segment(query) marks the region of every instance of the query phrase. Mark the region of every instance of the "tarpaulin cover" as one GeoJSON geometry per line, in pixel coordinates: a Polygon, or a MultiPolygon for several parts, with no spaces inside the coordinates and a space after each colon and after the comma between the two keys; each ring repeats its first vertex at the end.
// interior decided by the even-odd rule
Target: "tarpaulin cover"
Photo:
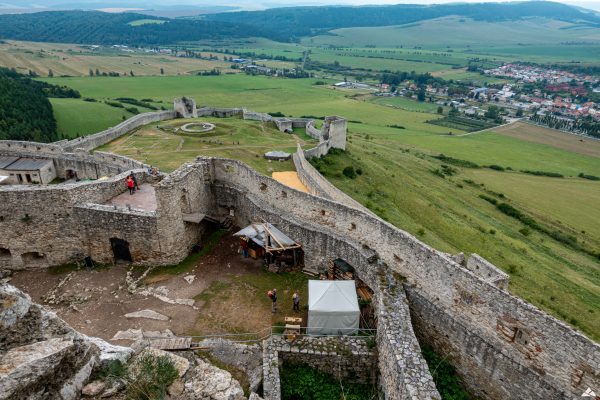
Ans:
{"type": "Polygon", "coordinates": [[[340,280],[336,281],[324,280],[309,280],[309,297],[308,328],[307,333],[317,335],[333,335],[337,334],[344,335],[353,334],[357,332],[359,327],[360,313],[354,280],[340,280]]]}
{"type": "Polygon", "coordinates": [[[265,243],[270,232],[271,239],[270,240],[269,248],[280,248],[279,242],[284,247],[289,247],[296,246],[297,243],[269,223],[255,223],[246,227],[234,234],[234,236],[245,236],[260,246],[266,248],[265,243]]]}

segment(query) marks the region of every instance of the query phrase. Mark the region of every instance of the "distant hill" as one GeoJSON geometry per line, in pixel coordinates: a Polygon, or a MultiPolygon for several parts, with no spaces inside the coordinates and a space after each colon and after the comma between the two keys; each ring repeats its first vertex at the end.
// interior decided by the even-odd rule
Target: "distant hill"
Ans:
{"type": "Polygon", "coordinates": [[[69,43],[151,45],[171,44],[184,41],[248,37],[263,37],[280,41],[297,41],[301,37],[322,34],[334,29],[357,27],[376,27],[406,24],[450,16],[457,16],[486,22],[513,21],[534,17],[540,17],[576,23],[582,25],[600,27],[600,17],[595,13],[558,3],[542,1],[517,3],[490,3],[468,4],[370,6],[352,7],[339,6],[275,8],[263,11],[218,13],[203,16],[196,19],[179,19],[159,18],[166,23],[137,25],[130,22],[149,18],[145,15],[133,13],[106,13],[91,11],[64,11],[9,15],[0,15],[0,38],[20,40],[69,43]]]}
{"type": "Polygon", "coordinates": [[[543,17],[570,22],[577,22],[600,27],[600,17],[594,12],[577,8],[560,3],[545,1],[529,1],[527,2],[455,4],[422,5],[404,4],[386,6],[362,6],[358,7],[342,6],[278,8],[259,11],[220,13],[206,16],[204,20],[214,20],[236,23],[240,22],[277,32],[278,36],[293,40],[303,36],[311,36],[337,28],[360,27],[372,27],[398,25],[449,16],[459,16],[487,22],[511,21],[534,17],[543,17]]]}
{"type": "Polygon", "coordinates": [[[267,36],[261,29],[249,26],[241,22],[232,23],[228,22],[159,18],[154,18],[167,21],[162,24],[146,24],[135,26],[128,24],[134,21],[148,19],[147,15],[132,13],[108,13],[93,11],[55,11],[25,14],[0,15],[0,38],[7,39],[46,42],[99,44],[157,45],[174,43],[191,40],[237,37],[260,36],[267,36]]]}

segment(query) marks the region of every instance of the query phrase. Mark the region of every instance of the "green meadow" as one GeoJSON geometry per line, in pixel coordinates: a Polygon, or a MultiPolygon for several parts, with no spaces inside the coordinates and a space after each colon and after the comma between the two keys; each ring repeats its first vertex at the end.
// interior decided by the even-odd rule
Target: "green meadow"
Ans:
{"type": "Polygon", "coordinates": [[[192,161],[199,155],[229,158],[240,160],[260,172],[270,176],[274,172],[295,170],[292,161],[268,161],[263,157],[264,153],[275,150],[291,153],[296,151],[298,143],[307,148],[314,147],[318,142],[306,135],[292,135],[280,133],[273,124],[255,121],[248,121],[237,118],[203,118],[203,121],[214,123],[216,129],[205,133],[182,133],[173,130],[195,120],[172,120],[146,126],[102,146],[99,150],[117,153],[138,159],[148,164],[159,166],[164,172],[172,172],[184,163],[192,161]]]}
{"type": "MultiPolygon", "coordinates": [[[[396,99],[393,107],[385,104],[388,99],[375,100],[315,83],[316,79],[282,79],[241,75],[224,75],[216,77],[183,76],[177,77],[91,78],[53,78],[53,84],[64,84],[80,91],[83,97],[102,99],[122,97],[151,98],[167,107],[175,96],[191,96],[201,105],[241,107],[264,112],[279,112],[291,116],[314,116],[341,115],[349,120],[348,152],[327,157],[317,165],[331,182],[388,221],[440,250],[452,253],[479,253],[511,275],[511,291],[580,329],[596,340],[600,339],[600,264],[597,258],[536,230],[525,230],[523,223],[503,213],[479,195],[509,204],[550,230],[563,232],[588,250],[600,251],[600,212],[597,206],[600,196],[600,182],[576,178],[579,172],[600,176],[600,159],[492,132],[460,136],[463,132],[429,124],[425,121],[439,118],[431,104],[413,102],[408,99],[396,99]],[[481,168],[465,168],[432,158],[440,153],[479,164],[481,168]],[[528,175],[517,171],[524,169],[562,173],[566,178],[552,178],[528,175]],[[354,179],[346,178],[341,171],[350,164],[364,172],[354,179]],[[498,171],[483,167],[490,165],[509,167],[513,170],[498,171]],[[438,173],[450,167],[450,175],[438,173]]],[[[229,132],[212,138],[181,137],[150,127],[119,139],[103,148],[152,162],[164,170],[173,170],[180,163],[201,154],[239,158],[264,173],[291,168],[292,164],[267,164],[259,156],[267,149],[293,150],[297,141],[307,139],[300,131],[296,138],[255,122],[208,119],[229,132]]],[[[110,126],[120,122],[123,112],[100,103],[85,104],[85,112],[71,111],[66,103],[54,109],[63,132],[76,132],[102,114],[106,116],[98,125],[110,126]]]]}
{"type": "Polygon", "coordinates": [[[98,132],[112,126],[116,125],[122,121],[123,117],[128,118],[134,115],[123,109],[112,107],[103,103],[97,103],[87,102],[81,99],[70,99],[52,98],[51,102],[57,122],[58,127],[58,131],[62,138],[73,138],[98,132]]]}

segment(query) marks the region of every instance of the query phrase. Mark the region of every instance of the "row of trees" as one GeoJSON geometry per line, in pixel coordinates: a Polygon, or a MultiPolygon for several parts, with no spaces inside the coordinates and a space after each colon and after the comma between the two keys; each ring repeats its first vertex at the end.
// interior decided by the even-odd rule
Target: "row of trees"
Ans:
{"type": "Polygon", "coordinates": [[[542,115],[535,113],[529,119],[539,124],[547,126],[551,128],[587,135],[600,138],[600,122],[594,121],[590,116],[574,120],[550,114],[542,115]]]}

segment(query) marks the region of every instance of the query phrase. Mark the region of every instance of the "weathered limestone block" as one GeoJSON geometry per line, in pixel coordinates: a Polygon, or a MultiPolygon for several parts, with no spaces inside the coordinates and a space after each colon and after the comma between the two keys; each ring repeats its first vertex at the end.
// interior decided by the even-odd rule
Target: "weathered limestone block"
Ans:
{"type": "Polygon", "coordinates": [[[133,348],[122,346],[114,345],[107,342],[99,338],[95,337],[86,337],[86,339],[96,345],[99,349],[100,353],[99,358],[99,362],[102,364],[108,363],[108,362],[113,360],[117,360],[123,363],[127,362],[134,352],[133,348]]]}
{"type": "Polygon", "coordinates": [[[190,370],[186,379],[183,399],[216,400],[244,400],[245,398],[242,388],[238,381],[233,378],[229,372],[220,369],[200,359],[196,359],[197,366],[190,370]]]}
{"type": "Polygon", "coordinates": [[[53,338],[51,339],[13,348],[4,354],[0,359],[0,400],[14,400],[26,398],[35,393],[39,393],[49,398],[68,400],[77,398],[79,391],[89,376],[93,367],[97,353],[95,346],[88,342],[66,338],[53,338]]]}
{"type": "Polygon", "coordinates": [[[106,387],[106,383],[102,381],[95,381],[86,385],[82,390],[82,395],[85,396],[94,396],[98,395],[103,392],[106,387]]]}
{"type": "Polygon", "coordinates": [[[262,382],[262,349],[257,345],[247,345],[235,343],[224,339],[208,339],[200,342],[198,346],[206,349],[206,351],[223,363],[240,369],[244,371],[248,379],[250,390],[257,390],[262,382]]]}
{"type": "Polygon", "coordinates": [[[126,314],[125,315],[126,318],[142,318],[158,320],[164,321],[168,321],[169,317],[152,310],[147,309],[145,310],[141,310],[139,311],[126,314]]]}
{"type": "Polygon", "coordinates": [[[0,287],[0,352],[9,350],[12,348],[28,344],[34,342],[46,340],[56,336],[69,335],[77,338],[79,334],[53,313],[32,302],[30,297],[13,286],[4,283],[0,287]]]}

